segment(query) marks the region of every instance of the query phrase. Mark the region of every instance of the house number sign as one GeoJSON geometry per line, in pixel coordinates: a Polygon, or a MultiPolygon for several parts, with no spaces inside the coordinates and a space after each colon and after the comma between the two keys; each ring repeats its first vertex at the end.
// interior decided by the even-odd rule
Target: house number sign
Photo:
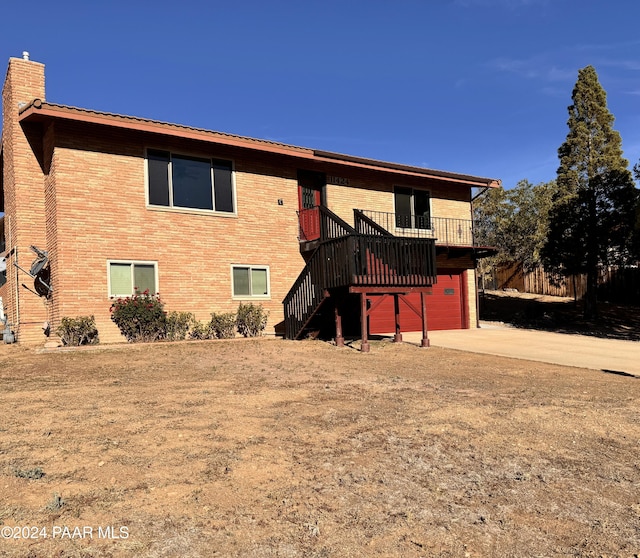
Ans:
{"type": "Polygon", "coordinates": [[[347,178],[335,176],[327,176],[327,182],[328,184],[344,186],[349,186],[350,184],[349,179],[347,178]]]}

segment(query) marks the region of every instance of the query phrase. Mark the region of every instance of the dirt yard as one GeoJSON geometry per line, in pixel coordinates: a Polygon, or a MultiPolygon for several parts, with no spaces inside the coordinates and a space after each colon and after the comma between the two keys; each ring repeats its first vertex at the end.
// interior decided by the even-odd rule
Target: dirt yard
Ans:
{"type": "Polygon", "coordinates": [[[77,558],[82,557],[430,557],[637,556],[640,552],[640,380],[598,372],[431,348],[374,341],[370,355],[318,341],[293,342],[267,339],[175,343],[39,353],[16,346],[0,346],[0,556],[77,558]]]}

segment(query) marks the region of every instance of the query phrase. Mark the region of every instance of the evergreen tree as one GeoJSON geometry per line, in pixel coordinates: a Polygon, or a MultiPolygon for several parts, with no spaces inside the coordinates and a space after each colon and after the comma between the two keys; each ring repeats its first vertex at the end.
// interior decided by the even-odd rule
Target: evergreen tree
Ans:
{"type": "MultiPolygon", "coordinates": [[[[633,234],[632,256],[635,260],[636,265],[640,265],[640,190],[636,189],[636,203],[635,222],[633,234]]],[[[640,162],[634,166],[634,174],[636,181],[640,181],[640,162]]]]}
{"type": "Polygon", "coordinates": [[[541,251],[547,236],[548,218],[553,194],[556,190],[555,182],[532,184],[527,180],[522,180],[513,188],[508,190],[498,189],[491,189],[478,199],[474,206],[475,231],[478,242],[483,245],[496,247],[498,251],[497,255],[482,261],[490,267],[501,264],[520,264],[526,272],[541,264],[541,251]]]}
{"type": "Polygon", "coordinates": [[[560,163],[557,173],[557,189],[551,211],[547,240],[543,250],[543,259],[548,269],[567,274],[585,273],[587,278],[584,312],[586,318],[597,318],[597,286],[599,265],[624,264],[629,260],[635,217],[636,192],[632,176],[628,168],[628,161],[623,158],[620,134],[613,129],[614,118],[607,108],[606,93],[600,84],[595,69],[590,65],[578,71],[578,78],[572,94],[573,105],[569,106],[568,135],[558,151],[560,163]]]}

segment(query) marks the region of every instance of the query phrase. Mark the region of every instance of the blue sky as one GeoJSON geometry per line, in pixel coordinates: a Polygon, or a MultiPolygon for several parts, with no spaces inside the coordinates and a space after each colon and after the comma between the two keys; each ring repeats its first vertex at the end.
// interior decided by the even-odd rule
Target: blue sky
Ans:
{"type": "Polygon", "coordinates": [[[595,66],[622,139],[625,156],[633,166],[640,158],[640,3],[636,0],[292,0],[181,1],[113,0],[106,2],[33,0],[3,4],[0,20],[0,51],[6,60],[29,50],[31,59],[46,64],[47,101],[161,120],[365,157],[501,179],[508,189],[524,178],[534,183],[555,179],[558,148],[566,136],[567,109],[579,67],[595,66]]]}

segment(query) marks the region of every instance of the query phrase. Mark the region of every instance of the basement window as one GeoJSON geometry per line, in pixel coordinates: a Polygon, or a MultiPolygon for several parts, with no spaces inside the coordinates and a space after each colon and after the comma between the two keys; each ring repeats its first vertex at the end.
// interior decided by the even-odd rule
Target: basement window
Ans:
{"type": "Polygon", "coordinates": [[[157,262],[138,262],[116,261],[110,261],[107,263],[108,269],[108,291],[110,297],[124,297],[131,296],[137,292],[142,293],[148,290],[149,294],[155,294],[158,292],[157,277],[157,262]]]}
{"type": "Polygon", "coordinates": [[[147,155],[148,204],[154,206],[211,211],[223,213],[235,213],[235,200],[232,162],[227,160],[197,157],[149,149],[147,155]]]}
{"type": "Polygon", "coordinates": [[[254,266],[232,265],[232,290],[233,298],[260,298],[265,299],[270,298],[270,279],[268,266],[254,266]]]}

